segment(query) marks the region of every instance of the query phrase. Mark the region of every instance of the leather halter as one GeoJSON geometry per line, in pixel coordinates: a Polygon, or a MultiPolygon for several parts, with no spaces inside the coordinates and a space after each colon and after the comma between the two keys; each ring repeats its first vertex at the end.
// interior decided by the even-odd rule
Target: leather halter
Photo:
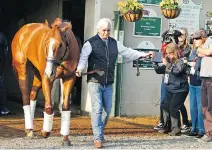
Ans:
{"type": "Polygon", "coordinates": [[[70,44],[69,46],[70,42],[65,33],[64,34],[64,38],[66,43],[64,44],[66,44],[66,48],[64,54],[60,60],[61,64],[68,56],[69,48],[70,44]]]}
{"type": "Polygon", "coordinates": [[[66,48],[64,53],[61,59],[59,60],[57,60],[53,58],[46,58],[46,62],[53,62],[51,63],[58,65],[56,66],[61,66],[64,60],[68,57],[69,47],[70,42],[65,33],[63,34],[65,35],[62,35],[65,40],[65,42],[66,48]]]}

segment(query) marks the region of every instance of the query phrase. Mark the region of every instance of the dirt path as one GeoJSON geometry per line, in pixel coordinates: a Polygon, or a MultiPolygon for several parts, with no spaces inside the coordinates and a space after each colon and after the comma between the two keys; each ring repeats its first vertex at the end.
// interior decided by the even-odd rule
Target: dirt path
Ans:
{"type": "MultiPolygon", "coordinates": [[[[175,148],[184,149],[201,149],[205,148],[207,149],[211,149],[211,144],[206,144],[198,143],[196,138],[187,137],[183,135],[174,137],[169,136],[160,134],[152,129],[157,124],[158,118],[156,117],[136,117],[132,118],[118,117],[116,118],[111,118],[105,130],[105,134],[106,142],[104,145],[105,148],[114,149],[177,149],[175,148]]],[[[0,116],[0,149],[6,149],[10,148],[15,149],[19,148],[28,149],[36,148],[37,149],[66,149],[61,146],[62,136],[59,134],[60,130],[60,117],[54,117],[53,130],[50,137],[48,139],[44,139],[40,137],[40,131],[43,125],[43,118],[39,116],[42,109],[36,109],[36,118],[34,124],[35,138],[30,140],[25,138],[24,125],[23,110],[21,105],[12,104],[10,109],[14,112],[8,116],[0,116]]],[[[71,121],[70,139],[73,145],[67,149],[93,149],[93,140],[91,126],[90,117],[74,116],[71,121]]]]}
{"type": "MultiPolygon", "coordinates": [[[[159,136],[157,132],[153,130],[153,126],[157,124],[157,122],[158,118],[154,117],[147,117],[123,118],[118,117],[116,118],[111,118],[109,121],[107,126],[105,130],[105,134],[108,135],[132,135],[132,136],[136,135],[159,136]]],[[[22,105],[14,102],[9,102],[11,103],[9,108],[12,110],[12,114],[8,116],[0,116],[0,137],[21,137],[25,135],[24,130],[24,120],[23,118],[24,116],[23,112],[22,105]]],[[[73,135],[90,135],[92,134],[90,117],[74,116],[71,120],[71,129],[70,134],[73,135]]],[[[42,112],[42,108],[37,108],[35,116],[36,118],[34,122],[34,128],[35,134],[39,135],[43,125],[43,119],[44,118],[40,117],[40,112],[42,112]]],[[[53,130],[51,133],[53,135],[59,135],[60,127],[60,117],[54,117],[53,130]]]]}
{"type": "MultiPolygon", "coordinates": [[[[140,117],[138,118],[111,118],[106,128],[105,133],[107,135],[133,135],[131,136],[137,135],[158,136],[160,135],[152,129],[155,124],[156,124],[157,120],[157,118],[152,118],[146,117],[142,118],[140,117]]],[[[24,119],[18,118],[11,116],[6,117],[0,118],[0,136],[5,137],[20,137],[24,136],[24,119]]],[[[88,117],[73,117],[71,121],[71,132],[70,130],[71,135],[91,135],[91,127],[90,118],[88,117]]],[[[39,135],[42,128],[43,122],[43,118],[36,118],[34,124],[34,128],[35,134],[39,135]]],[[[60,118],[55,116],[54,121],[52,135],[59,135],[60,127],[60,118]]]]}

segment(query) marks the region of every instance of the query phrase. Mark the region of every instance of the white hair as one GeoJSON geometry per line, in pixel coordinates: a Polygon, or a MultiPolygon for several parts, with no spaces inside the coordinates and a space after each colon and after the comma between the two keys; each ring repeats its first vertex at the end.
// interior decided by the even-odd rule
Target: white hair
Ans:
{"type": "Polygon", "coordinates": [[[110,19],[106,18],[102,18],[102,20],[101,18],[97,24],[96,28],[98,29],[102,27],[103,26],[110,26],[111,29],[112,25],[112,24],[110,19]]]}

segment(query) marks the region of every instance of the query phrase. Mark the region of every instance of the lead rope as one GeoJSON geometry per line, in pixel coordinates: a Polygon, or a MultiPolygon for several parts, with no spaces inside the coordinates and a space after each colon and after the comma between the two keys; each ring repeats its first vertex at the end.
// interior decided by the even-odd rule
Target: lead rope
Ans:
{"type": "Polygon", "coordinates": [[[140,75],[139,64],[139,59],[136,60],[136,65],[137,71],[136,76],[139,76],[140,75]]]}
{"type": "MultiPolygon", "coordinates": [[[[139,64],[139,60],[145,60],[150,58],[140,58],[140,59],[128,61],[123,63],[118,63],[121,64],[126,64],[131,62],[136,61],[136,65],[137,71],[136,75],[139,76],[140,74],[139,64]]],[[[76,73],[76,69],[73,71],[68,70],[62,63],[60,64],[61,63],[56,63],[58,67],[59,66],[62,67],[64,70],[70,73],[71,74],[64,78],[68,78],[72,76],[76,73]]],[[[107,68],[102,68],[98,69],[92,70],[91,71],[84,73],[82,73],[82,76],[90,74],[92,74],[96,73],[100,71],[103,71],[107,68]]],[[[116,64],[115,66],[117,66],[116,64]]]]}

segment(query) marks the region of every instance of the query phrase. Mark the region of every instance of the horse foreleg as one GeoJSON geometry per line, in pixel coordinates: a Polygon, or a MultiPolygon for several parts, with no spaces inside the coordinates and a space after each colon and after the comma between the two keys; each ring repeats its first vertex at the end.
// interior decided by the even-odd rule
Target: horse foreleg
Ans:
{"type": "Polygon", "coordinates": [[[63,90],[64,95],[63,106],[62,105],[61,120],[61,130],[60,132],[62,136],[63,134],[63,143],[62,145],[66,146],[70,146],[70,141],[68,137],[68,136],[70,132],[70,121],[71,117],[70,104],[70,94],[72,89],[75,82],[76,77],[75,76],[73,77],[68,80],[64,80],[63,82],[64,92],[63,90]]]}
{"type": "Polygon", "coordinates": [[[49,79],[45,76],[42,79],[42,88],[45,99],[45,110],[44,115],[43,130],[42,129],[41,133],[44,138],[48,138],[50,135],[51,129],[52,131],[53,121],[53,116],[54,116],[52,107],[51,98],[51,92],[52,84],[49,79]]]}
{"type": "Polygon", "coordinates": [[[30,95],[30,100],[31,114],[33,120],[34,118],[34,117],[36,105],[37,100],[36,100],[38,92],[41,87],[41,80],[38,75],[38,74],[35,73],[34,77],[33,84],[30,95]]]}
{"type": "Polygon", "coordinates": [[[28,137],[32,137],[34,136],[33,131],[33,123],[31,113],[30,102],[29,100],[28,77],[27,71],[26,64],[22,64],[24,65],[17,65],[15,66],[18,73],[19,84],[20,90],[22,94],[23,105],[24,113],[25,122],[26,136],[28,137]]]}

